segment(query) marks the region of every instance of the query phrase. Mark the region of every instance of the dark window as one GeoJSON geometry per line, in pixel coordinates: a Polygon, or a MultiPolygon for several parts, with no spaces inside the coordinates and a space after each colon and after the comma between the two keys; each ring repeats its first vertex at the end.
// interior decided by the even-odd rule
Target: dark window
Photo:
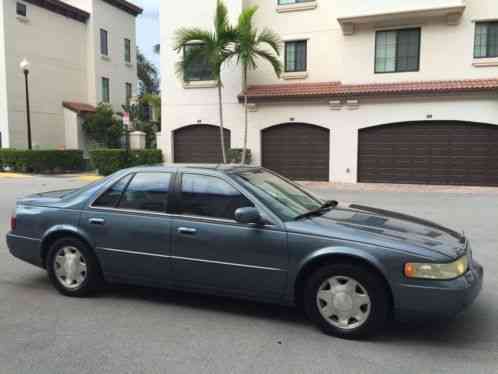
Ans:
{"type": "Polygon", "coordinates": [[[419,28],[415,29],[407,29],[387,31],[380,31],[376,33],[375,64],[375,73],[406,72],[419,71],[420,53],[420,40],[421,32],[419,28]]]}
{"type": "Polygon", "coordinates": [[[171,177],[171,174],[167,173],[138,173],[129,184],[122,196],[118,205],[118,208],[124,209],[157,212],[166,212],[168,194],[171,177]]]}
{"type": "Polygon", "coordinates": [[[101,55],[106,56],[110,55],[109,54],[108,34],[108,33],[106,30],[102,29],[100,29],[100,51],[101,55]]]}
{"type": "Polygon", "coordinates": [[[303,72],[307,70],[307,41],[294,41],[290,42],[285,42],[285,72],[303,72]]]}
{"type": "Polygon", "coordinates": [[[133,175],[128,175],[117,182],[111,187],[94,202],[92,206],[99,207],[116,207],[117,203],[118,203],[123,192],[131,179],[133,175]]]}
{"type": "Polygon", "coordinates": [[[128,39],[124,39],[124,54],[125,62],[130,63],[131,63],[131,41],[128,39]]]}
{"type": "Polygon", "coordinates": [[[317,1],[315,0],[278,0],[278,4],[281,5],[287,5],[301,3],[317,1]]]}
{"type": "Polygon", "coordinates": [[[126,100],[126,104],[129,105],[132,98],[132,84],[130,83],[125,83],[125,90],[126,100]]]}
{"type": "Polygon", "coordinates": [[[204,44],[191,44],[184,47],[184,59],[189,62],[186,70],[184,73],[184,79],[186,82],[191,81],[208,81],[214,79],[214,75],[211,67],[209,63],[205,57],[204,57],[201,52],[204,44]]]}
{"type": "Polygon", "coordinates": [[[110,80],[107,78],[102,78],[102,102],[107,103],[111,102],[110,101],[110,80]]]}
{"type": "Polygon", "coordinates": [[[487,58],[498,57],[498,22],[483,22],[481,23],[476,23],[474,54],[474,58],[487,58]]]}
{"type": "Polygon", "coordinates": [[[27,16],[27,8],[26,4],[25,4],[18,2],[16,4],[16,14],[20,16],[25,17],[27,16]]]}
{"type": "Polygon", "coordinates": [[[239,208],[244,207],[250,207],[255,206],[238,191],[229,184],[219,178],[199,175],[188,174],[184,174],[182,178],[182,195],[179,213],[183,215],[227,219],[233,220],[235,211],[239,208]]]}

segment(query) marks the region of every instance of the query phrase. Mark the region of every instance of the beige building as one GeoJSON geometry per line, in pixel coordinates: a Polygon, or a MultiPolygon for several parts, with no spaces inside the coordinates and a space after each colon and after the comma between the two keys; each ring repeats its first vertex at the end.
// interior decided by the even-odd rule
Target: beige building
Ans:
{"type": "Polygon", "coordinates": [[[81,121],[84,114],[95,110],[95,106],[101,102],[109,102],[117,112],[133,93],[137,85],[135,19],[141,12],[140,8],[124,0],[1,0],[0,5],[0,120],[1,146],[5,148],[27,148],[26,98],[24,75],[19,65],[24,58],[29,62],[29,92],[33,148],[78,148],[82,147],[81,121]]]}
{"type": "MultiPolygon", "coordinates": [[[[243,7],[259,5],[256,22],[258,28],[270,27],[283,38],[281,59],[286,72],[278,79],[268,65],[263,63],[249,76],[249,144],[254,162],[298,180],[321,180],[325,181],[487,185],[498,185],[498,21],[498,2],[494,0],[379,0],[375,1],[283,0],[227,0],[234,21],[243,7]]],[[[185,0],[175,13],[163,1],[161,12],[161,38],[163,91],[167,88],[167,97],[163,106],[162,145],[170,160],[181,162],[218,161],[220,157],[217,132],[218,119],[216,90],[212,82],[201,76],[189,84],[179,81],[174,71],[174,64],[181,57],[171,49],[173,32],[180,26],[198,26],[210,29],[216,0],[185,0]]],[[[241,69],[232,65],[223,70],[226,134],[232,148],[242,147],[243,109],[241,102],[241,69]]]]}

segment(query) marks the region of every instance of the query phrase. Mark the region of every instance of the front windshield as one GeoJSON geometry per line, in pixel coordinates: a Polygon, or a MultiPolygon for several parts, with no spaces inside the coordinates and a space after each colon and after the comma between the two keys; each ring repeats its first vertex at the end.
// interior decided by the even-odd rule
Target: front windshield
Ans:
{"type": "Polygon", "coordinates": [[[263,202],[284,221],[290,221],[301,215],[319,208],[324,203],[298,187],[275,175],[265,170],[260,169],[246,171],[235,174],[235,178],[263,202]]]}

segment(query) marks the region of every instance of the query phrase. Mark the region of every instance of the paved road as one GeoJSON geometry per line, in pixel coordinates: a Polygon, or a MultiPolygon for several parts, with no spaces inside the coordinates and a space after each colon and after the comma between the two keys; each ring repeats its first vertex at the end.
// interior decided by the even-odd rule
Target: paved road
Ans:
{"type": "MultiPolygon", "coordinates": [[[[430,326],[393,326],[375,340],[363,342],[343,341],[325,336],[308,323],[301,313],[294,309],[192,294],[137,288],[114,287],[90,299],[70,299],[62,297],[52,289],[44,272],[14,259],[8,254],[4,241],[0,240],[0,373],[238,373],[400,373],[498,373],[498,194],[479,193],[467,194],[359,192],[338,191],[322,188],[316,192],[345,201],[355,201],[426,216],[458,228],[465,228],[473,241],[475,255],[486,267],[485,289],[475,305],[454,321],[430,326]]],[[[8,218],[16,197],[37,191],[70,188],[83,182],[67,178],[0,179],[0,236],[4,236],[8,228],[8,218]]]]}

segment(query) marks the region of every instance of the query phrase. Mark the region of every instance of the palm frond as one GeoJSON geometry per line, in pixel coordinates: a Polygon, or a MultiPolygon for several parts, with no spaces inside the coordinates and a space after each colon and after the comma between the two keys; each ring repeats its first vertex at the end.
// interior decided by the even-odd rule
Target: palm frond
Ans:
{"type": "Polygon", "coordinates": [[[197,42],[209,45],[215,44],[216,37],[211,33],[207,31],[203,30],[199,28],[181,28],[176,31],[174,38],[174,44],[173,49],[179,53],[187,44],[191,44],[197,42]]]}
{"type": "Polygon", "coordinates": [[[257,44],[266,44],[278,55],[280,55],[282,41],[279,35],[270,29],[266,28],[258,35],[257,40],[257,44]]]}
{"type": "Polygon", "coordinates": [[[270,63],[275,73],[279,78],[282,73],[283,69],[282,64],[280,60],[276,55],[272,53],[262,49],[255,50],[257,55],[264,60],[265,60],[270,63]]]}

